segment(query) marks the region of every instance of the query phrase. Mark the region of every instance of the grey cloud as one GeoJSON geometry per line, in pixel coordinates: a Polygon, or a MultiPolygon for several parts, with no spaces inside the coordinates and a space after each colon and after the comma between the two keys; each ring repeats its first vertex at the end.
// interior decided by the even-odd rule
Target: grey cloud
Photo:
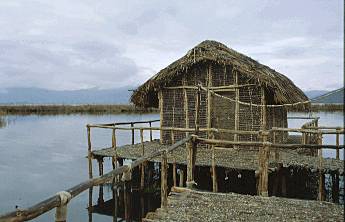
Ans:
{"type": "Polygon", "coordinates": [[[76,89],[90,87],[113,88],[125,85],[138,85],[164,67],[185,54],[191,47],[206,39],[215,39],[283,73],[295,81],[303,89],[322,89],[332,86],[342,86],[342,61],[343,6],[340,1],[306,0],[302,1],[268,0],[244,1],[229,0],[211,1],[138,1],[116,2],[109,0],[99,2],[88,0],[62,1],[26,0],[0,1],[0,87],[19,86],[34,86],[53,89],[76,89]],[[326,76],[328,81],[327,86],[323,83],[326,76]]]}

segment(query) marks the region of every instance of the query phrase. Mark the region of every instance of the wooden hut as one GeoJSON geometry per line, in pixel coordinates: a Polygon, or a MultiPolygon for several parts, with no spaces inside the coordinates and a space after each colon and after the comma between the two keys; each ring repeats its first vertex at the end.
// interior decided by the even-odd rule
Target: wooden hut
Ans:
{"type": "MultiPolygon", "coordinates": [[[[308,98],[290,79],[278,72],[218,42],[206,40],[202,42],[187,52],[187,54],[159,72],[134,91],[131,100],[136,106],[145,107],[160,107],[161,127],[194,128],[196,124],[201,128],[230,129],[234,130],[253,131],[275,127],[287,127],[287,112],[285,107],[278,105],[300,103],[304,105],[307,104],[308,98]]],[[[238,135],[230,133],[214,133],[214,138],[239,141],[254,141],[258,139],[255,135],[238,135]]],[[[162,144],[169,144],[173,141],[177,141],[185,136],[184,132],[161,131],[161,140],[162,144]]],[[[286,134],[282,133],[276,136],[276,141],[286,141],[286,134]]],[[[198,135],[210,137],[206,131],[202,131],[198,135]]]]}

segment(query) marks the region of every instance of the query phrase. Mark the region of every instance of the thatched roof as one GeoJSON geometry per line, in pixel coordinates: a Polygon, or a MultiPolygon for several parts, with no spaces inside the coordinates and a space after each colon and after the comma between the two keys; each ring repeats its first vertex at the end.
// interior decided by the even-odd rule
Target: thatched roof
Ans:
{"type": "Polygon", "coordinates": [[[158,107],[158,103],[157,94],[160,89],[173,81],[178,76],[189,70],[193,65],[210,62],[215,64],[226,65],[230,65],[242,75],[245,75],[249,78],[258,80],[273,97],[275,104],[287,104],[308,101],[307,97],[292,81],[282,74],[266,66],[261,64],[247,56],[244,55],[229,48],[223,44],[215,41],[205,40],[192,49],[188,51],[186,55],[171,64],[159,72],[134,91],[131,97],[131,101],[137,106],[144,107],[158,107]]]}

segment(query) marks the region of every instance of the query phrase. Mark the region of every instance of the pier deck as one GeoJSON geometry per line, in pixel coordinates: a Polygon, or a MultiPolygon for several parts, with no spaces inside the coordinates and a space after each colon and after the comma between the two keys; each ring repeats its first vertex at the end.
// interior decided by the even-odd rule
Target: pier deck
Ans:
{"type": "Polygon", "coordinates": [[[166,208],[160,208],[153,212],[148,213],[146,217],[143,221],[229,221],[343,221],[344,215],[343,206],[327,202],[291,199],[285,198],[243,195],[232,193],[219,193],[203,192],[185,189],[177,188],[170,193],[168,200],[168,204],[166,208]]]}
{"type": "MultiPolygon", "coordinates": [[[[230,148],[226,150],[215,150],[215,155],[216,165],[219,167],[242,170],[258,170],[258,151],[247,148],[234,149],[230,148]]],[[[310,156],[299,154],[296,150],[279,149],[280,160],[278,162],[283,164],[283,167],[305,168],[311,170],[319,170],[319,157],[310,156]]],[[[142,144],[138,144],[121,146],[117,147],[117,157],[125,159],[137,159],[142,156],[142,144]]],[[[338,171],[341,176],[344,172],[344,161],[331,158],[324,158],[322,170],[325,172],[333,172],[338,171]]],[[[187,154],[185,146],[182,146],[168,154],[168,163],[173,163],[175,158],[177,164],[186,164],[187,154]]],[[[205,148],[201,148],[197,150],[196,166],[211,166],[211,153],[209,149],[205,148]]],[[[161,145],[157,139],[151,142],[144,142],[145,153],[150,153],[157,150],[166,149],[168,145],[161,145]]],[[[105,148],[107,149],[94,150],[92,153],[95,158],[100,157],[112,157],[116,154],[113,148],[105,148]]],[[[274,159],[272,150],[269,161],[269,167],[274,168],[278,165],[274,159]]],[[[150,161],[159,162],[162,160],[158,156],[150,161]]]]}

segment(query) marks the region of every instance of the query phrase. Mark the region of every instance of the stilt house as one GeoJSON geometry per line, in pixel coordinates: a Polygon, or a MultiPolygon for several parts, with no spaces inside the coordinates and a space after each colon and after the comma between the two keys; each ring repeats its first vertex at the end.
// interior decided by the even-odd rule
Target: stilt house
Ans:
{"type": "MultiPolygon", "coordinates": [[[[161,127],[188,128],[193,129],[196,125],[201,129],[199,135],[206,137],[212,136],[217,139],[241,141],[258,141],[257,135],[236,135],[236,133],[220,132],[210,133],[207,128],[249,131],[257,131],[263,129],[269,129],[273,127],[287,127],[287,111],[285,107],[279,105],[297,103],[306,104],[307,97],[290,79],[278,72],[216,41],[203,41],[195,47],[187,52],[187,54],[159,72],[134,91],[131,100],[136,106],[145,107],[160,107],[161,127]]],[[[185,132],[174,132],[164,129],[161,133],[161,142],[166,145],[185,137],[185,132]]],[[[282,142],[286,139],[287,135],[281,132],[275,139],[282,142]]]]}

